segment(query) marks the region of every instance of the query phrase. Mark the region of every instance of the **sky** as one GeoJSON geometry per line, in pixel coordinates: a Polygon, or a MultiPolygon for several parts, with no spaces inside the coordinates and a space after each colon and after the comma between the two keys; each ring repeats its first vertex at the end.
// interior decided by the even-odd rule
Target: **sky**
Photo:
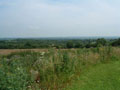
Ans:
{"type": "Polygon", "coordinates": [[[89,36],[120,36],[120,0],[0,0],[0,38],[17,37],[69,37],[76,36],[74,37],[89,36]]]}

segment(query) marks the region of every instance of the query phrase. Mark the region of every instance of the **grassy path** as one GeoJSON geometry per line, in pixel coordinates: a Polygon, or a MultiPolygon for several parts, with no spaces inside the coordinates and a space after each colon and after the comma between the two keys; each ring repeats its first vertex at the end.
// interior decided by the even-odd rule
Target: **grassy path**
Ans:
{"type": "Polygon", "coordinates": [[[82,74],[78,79],[79,80],[74,81],[74,83],[70,86],[65,89],[66,90],[120,90],[120,61],[116,61],[108,64],[101,64],[97,66],[91,68],[82,74]]]}

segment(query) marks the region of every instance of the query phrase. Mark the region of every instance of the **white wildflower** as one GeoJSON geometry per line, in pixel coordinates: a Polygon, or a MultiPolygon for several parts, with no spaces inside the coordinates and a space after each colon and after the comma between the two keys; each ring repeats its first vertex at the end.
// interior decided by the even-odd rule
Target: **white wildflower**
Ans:
{"type": "Polygon", "coordinates": [[[42,52],[41,55],[43,56],[45,53],[46,52],[42,52]]]}

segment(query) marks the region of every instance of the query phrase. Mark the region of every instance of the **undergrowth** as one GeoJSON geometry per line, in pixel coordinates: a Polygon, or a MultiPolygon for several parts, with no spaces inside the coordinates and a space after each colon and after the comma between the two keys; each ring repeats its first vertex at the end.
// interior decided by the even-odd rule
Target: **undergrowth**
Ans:
{"type": "Polygon", "coordinates": [[[38,52],[28,51],[24,52],[12,53],[6,56],[0,56],[0,90],[58,90],[63,88],[67,85],[71,83],[72,79],[76,77],[76,75],[80,75],[82,70],[85,70],[83,69],[92,65],[95,65],[99,63],[109,63],[110,61],[119,60],[119,58],[120,50],[116,50],[116,48],[110,47],[101,47],[103,48],[78,49],[61,50],[51,49],[46,52],[38,52]]]}

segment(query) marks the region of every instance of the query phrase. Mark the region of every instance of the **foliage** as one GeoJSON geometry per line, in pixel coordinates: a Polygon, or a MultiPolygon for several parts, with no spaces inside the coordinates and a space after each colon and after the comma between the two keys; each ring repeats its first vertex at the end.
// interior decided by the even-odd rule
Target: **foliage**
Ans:
{"type": "Polygon", "coordinates": [[[85,48],[98,47],[110,45],[115,46],[120,46],[120,39],[110,39],[98,38],[100,39],[95,40],[97,39],[16,39],[8,40],[10,39],[6,40],[0,40],[0,49],[26,49],[41,48],[50,48],[52,47],[60,49],[61,48],[85,48]]]}
{"type": "Polygon", "coordinates": [[[98,47],[99,46],[101,45],[104,46],[107,44],[107,41],[103,38],[99,39],[98,38],[96,42],[98,47]]]}
{"type": "Polygon", "coordinates": [[[74,47],[77,48],[83,48],[84,46],[85,45],[81,42],[77,42],[74,47]]]}
{"type": "Polygon", "coordinates": [[[1,63],[0,68],[0,90],[26,90],[28,85],[29,85],[31,81],[30,78],[30,77],[25,68],[23,68],[19,61],[10,61],[7,59],[3,59],[2,61],[1,59],[0,65],[1,63]]]}
{"type": "Polygon", "coordinates": [[[42,90],[56,90],[64,88],[66,85],[70,84],[75,77],[81,74],[82,70],[83,72],[85,68],[95,65],[99,63],[108,63],[115,60],[113,59],[115,59],[119,60],[120,56],[119,57],[120,49],[118,52],[118,49],[107,46],[108,47],[87,48],[89,49],[83,48],[85,49],[70,49],[66,50],[50,49],[48,51],[44,52],[36,52],[30,51],[14,53],[11,54],[6,56],[1,56],[0,59],[0,83],[0,90],[37,90],[37,88],[41,89],[42,90]]]}
{"type": "Polygon", "coordinates": [[[113,46],[120,46],[120,37],[119,39],[113,42],[112,45],[113,46]]]}
{"type": "Polygon", "coordinates": [[[72,41],[68,41],[70,42],[67,42],[66,47],[69,48],[74,48],[74,43],[72,41]]]}

